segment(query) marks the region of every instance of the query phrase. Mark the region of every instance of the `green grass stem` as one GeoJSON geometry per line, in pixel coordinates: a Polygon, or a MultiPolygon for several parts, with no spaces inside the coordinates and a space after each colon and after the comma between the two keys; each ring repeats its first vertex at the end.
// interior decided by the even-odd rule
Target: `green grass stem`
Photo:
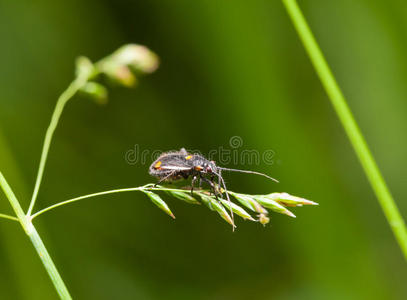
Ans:
{"type": "Polygon", "coordinates": [[[52,138],[58,123],[61,115],[66,104],[87,82],[88,78],[88,74],[83,73],[83,76],[78,76],[59,97],[48,128],[46,132],[39,165],[37,176],[33,193],[32,197],[27,214],[27,215],[31,215],[33,209],[37,198],[40,186],[42,179],[47,158],[52,138]]]}
{"type": "Polygon", "coordinates": [[[383,211],[405,257],[407,260],[407,231],[405,223],[387,186],[384,179],[366,142],[356,122],[341,90],[323,55],[323,54],[308,25],[296,1],[297,0],[282,0],[302,42],[321,81],[337,114],[356,153],[367,177],[375,193],[383,211]]]}
{"type": "Polygon", "coordinates": [[[5,214],[0,214],[0,218],[8,219],[11,220],[15,221],[19,221],[17,217],[16,219],[16,217],[5,214]]]}
{"type": "Polygon", "coordinates": [[[72,299],[62,279],[57,270],[55,265],[52,260],[46,248],[32,223],[30,218],[25,215],[23,210],[19,202],[11,188],[1,172],[0,173],[0,184],[14,211],[17,217],[18,222],[19,221],[25,232],[29,237],[43,264],[51,279],[61,299],[66,300],[72,299]]]}

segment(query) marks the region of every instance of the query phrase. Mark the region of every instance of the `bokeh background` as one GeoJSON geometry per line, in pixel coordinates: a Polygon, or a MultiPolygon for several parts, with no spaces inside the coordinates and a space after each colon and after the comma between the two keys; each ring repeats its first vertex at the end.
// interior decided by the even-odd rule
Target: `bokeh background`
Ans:
{"type": "MultiPolygon", "coordinates": [[[[160,0],[148,1],[49,1],[0,0],[0,167],[27,209],[34,182],[44,135],[57,97],[72,79],[75,56],[85,55],[96,61],[126,43],[140,43],[148,46],[160,56],[161,66],[155,74],[143,78],[137,89],[111,88],[109,105],[101,107],[82,97],[77,97],[69,103],[55,135],[36,209],[80,195],[113,188],[137,186],[154,181],[147,173],[148,164],[127,165],[123,155],[138,143],[140,150],[199,149],[204,153],[222,146],[228,149],[230,136],[239,136],[245,141],[241,149],[275,150],[274,165],[243,166],[272,174],[281,181],[278,185],[256,176],[229,173],[226,178],[230,189],[248,193],[283,191],[319,202],[320,206],[293,209],[298,219],[272,214],[271,224],[264,228],[258,224],[239,221],[236,233],[214,212],[165,197],[177,217],[176,222],[156,208],[144,195],[137,193],[117,194],[70,205],[44,215],[36,224],[74,299],[407,299],[407,269],[403,257],[348,141],[280,1],[253,0],[203,1],[160,0]]],[[[406,169],[407,95],[407,4],[402,0],[383,1],[377,0],[343,1],[301,0],[300,4],[342,88],[405,218],[407,209],[406,169]]],[[[0,299],[56,299],[57,295],[32,246],[18,225],[0,219],[0,299]]],[[[12,213],[2,193],[0,199],[1,212],[12,213]]]]}

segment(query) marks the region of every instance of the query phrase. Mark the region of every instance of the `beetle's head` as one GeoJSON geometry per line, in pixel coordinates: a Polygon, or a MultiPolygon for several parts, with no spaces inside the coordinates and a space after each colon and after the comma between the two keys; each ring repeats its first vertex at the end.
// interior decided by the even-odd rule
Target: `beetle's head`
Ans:
{"type": "Polygon", "coordinates": [[[217,168],[216,169],[216,165],[214,161],[209,161],[205,166],[205,172],[210,174],[214,172],[216,172],[217,168]]]}

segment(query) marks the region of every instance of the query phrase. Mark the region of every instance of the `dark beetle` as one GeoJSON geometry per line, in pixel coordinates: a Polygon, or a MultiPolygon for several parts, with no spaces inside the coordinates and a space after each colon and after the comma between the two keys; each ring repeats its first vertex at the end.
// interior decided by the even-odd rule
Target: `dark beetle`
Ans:
{"type": "Polygon", "coordinates": [[[149,169],[150,175],[160,178],[158,184],[164,181],[178,180],[182,178],[186,179],[192,176],[191,193],[193,190],[196,180],[203,181],[210,185],[215,195],[220,194],[214,183],[214,178],[217,177],[219,181],[219,185],[226,191],[226,186],[220,171],[228,171],[255,174],[264,176],[274,181],[278,182],[277,180],[265,174],[253,171],[224,168],[217,166],[214,161],[210,161],[198,154],[190,154],[182,147],[180,151],[164,153],[158,157],[156,161],[153,162],[149,169]]]}
{"type": "Polygon", "coordinates": [[[193,193],[193,189],[196,181],[199,180],[199,186],[201,185],[201,181],[203,181],[210,185],[214,195],[218,200],[218,194],[222,199],[222,194],[221,189],[217,188],[214,182],[216,176],[218,179],[218,186],[224,189],[230,208],[232,218],[232,222],[234,225],[234,220],[232,208],[224,179],[221,174],[223,170],[228,171],[255,174],[260,175],[268,178],[274,181],[278,182],[277,180],[265,174],[253,171],[224,168],[217,166],[214,161],[210,161],[198,154],[190,154],[182,147],[178,152],[166,152],[159,156],[156,161],[153,162],[149,169],[149,174],[159,178],[158,184],[164,181],[178,180],[183,178],[186,179],[192,176],[191,189],[191,193],[193,193]]]}

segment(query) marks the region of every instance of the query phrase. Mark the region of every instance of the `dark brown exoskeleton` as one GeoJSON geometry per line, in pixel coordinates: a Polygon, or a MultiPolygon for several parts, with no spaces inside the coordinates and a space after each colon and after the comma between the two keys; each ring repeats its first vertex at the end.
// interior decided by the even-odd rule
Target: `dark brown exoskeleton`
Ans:
{"type": "Polygon", "coordinates": [[[149,171],[150,175],[160,178],[158,184],[164,181],[174,181],[182,178],[186,179],[192,177],[191,191],[192,191],[197,180],[201,180],[209,184],[216,195],[216,190],[213,182],[214,176],[219,176],[217,168],[214,162],[207,159],[200,155],[194,154],[189,154],[183,147],[180,151],[174,152],[166,152],[159,156],[155,162],[150,166],[149,171]],[[210,179],[204,176],[209,175],[210,179]]]}
{"type": "MultiPolygon", "coordinates": [[[[149,174],[160,179],[158,183],[159,184],[165,181],[172,181],[184,178],[185,180],[192,176],[191,189],[191,193],[193,193],[195,183],[198,179],[200,185],[202,181],[210,185],[213,193],[218,200],[218,196],[222,197],[222,193],[219,188],[217,188],[214,182],[216,176],[218,179],[218,186],[223,188],[225,192],[227,200],[230,201],[225,182],[221,174],[221,171],[228,171],[261,175],[277,182],[277,180],[265,174],[253,171],[234,169],[225,168],[217,166],[214,161],[210,161],[201,155],[188,153],[183,147],[180,151],[163,153],[153,162],[149,169],[149,174]]],[[[233,219],[233,214],[231,210],[232,217],[233,219]]]]}

